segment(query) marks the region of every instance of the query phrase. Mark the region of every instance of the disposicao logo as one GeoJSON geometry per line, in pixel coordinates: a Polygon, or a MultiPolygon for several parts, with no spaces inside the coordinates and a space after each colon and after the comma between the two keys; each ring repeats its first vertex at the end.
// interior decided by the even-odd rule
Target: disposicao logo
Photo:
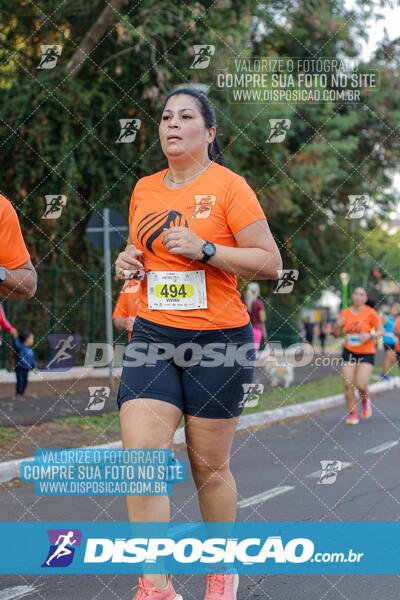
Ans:
{"type": "Polygon", "coordinates": [[[204,541],[194,538],[185,538],[177,541],[167,538],[137,538],[127,539],[121,538],[114,540],[103,538],[88,538],[84,559],[84,563],[104,563],[110,561],[114,563],[153,563],[161,557],[171,557],[180,564],[185,564],[197,562],[204,563],[215,563],[221,561],[225,563],[232,563],[236,560],[244,564],[264,563],[267,559],[271,559],[278,563],[302,563],[310,560],[314,552],[314,543],[308,538],[294,538],[284,545],[280,536],[270,536],[264,541],[260,538],[248,538],[239,542],[235,539],[223,538],[212,538],[204,541]],[[253,547],[253,552],[248,554],[249,547],[253,547]]]}
{"type": "Polygon", "coordinates": [[[82,534],[80,530],[58,529],[48,530],[47,532],[50,542],[50,547],[47,557],[41,567],[66,567],[71,564],[75,553],[75,548],[80,546],[82,538],[82,534]]]}

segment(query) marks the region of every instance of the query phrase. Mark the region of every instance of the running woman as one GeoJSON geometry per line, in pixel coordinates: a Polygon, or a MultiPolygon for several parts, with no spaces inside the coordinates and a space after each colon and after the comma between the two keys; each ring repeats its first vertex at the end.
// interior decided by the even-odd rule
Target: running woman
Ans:
{"type": "Polygon", "coordinates": [[[333,331],[334,337],[340,337],[343,329],[346,335],[342,356],[342,375],[347,406],[349,413],[346,423],[355,425],[359,423],[354,389],[357,388],[360,396],[362,407],[361,416],[365,419],[369,418],[372,413],[371,405],[368,395],[368,386],[374,363],[376,350],[374,338],[383,334],[383,327],[376,311],[366,304],[368,298],[365,288],[360,286],[355,288],[352,298],[353,305],[341,311],[333,331]]]}
{"type": "Polygon", "coordinates": [[[397,337],[394,332],[394,326],[400,312],[400,306],[398,303],[394,303],[390,308],[389,313],[385,315],[382,320],[384,328],[383,342],[384,346],[385,354],[383,369],[380,377],[385,380],[389,380],[389,376],[388,374],[391,368],[396,362],[396,354],[395,347],[398,341],[397,337]]]}
{"type": "MultiPolygon", "coordinates": [[[[140,275],[145,269],[141,303],[125,358],[117,402],[120,409],[121,432],[124,448],[172,448],[174,434],[184,414],[187,450],[202,517],[205,522],[235,522],[237,500],[236,487],[230,468],[230,452],[238,419],[243,409],[243,384],[252,383],[255,358],[254,337],[248,314],[236,286],[238,275],[245,279],[277,279],[282,265],[280,254],[255,193],[243,178],[227,168],[216,139],[216,122],[214,108],[207,97],[191,88],[181,88],[169,94],[164,102],[159,130],[161,148],[167,159],[169,167],[139,180],[133,191],[129,212],[130,234],[126,250],[116,260],[116,274],[123,279],[128,271],[140,275]],[[136,367],[139,346],[155,342],[173,349],[174,355],[136,367]],[[217,368],[210,368],[204,346],[219,344],[222,359],[217,368]],[[189,366],[180,350],[189,344],[201,349],[201,359],[193,358],[189,366]],[[235,360],[223,360],[225,349],[233,345],[238,349],[235,360]],[[237,358],[242,347],[249,348],[247,364],[237,358]]],[[[170,518],[169,496],[129,496],[127,506],[130,520],[168,522],[170,518]]],[[[140,578],[136,600],[180,598],[173,588],[170,574],[148,574],[140,578]]],[[[238,583],[238,574],[208,574],[205,600],[234,600],[238,583]]]]}

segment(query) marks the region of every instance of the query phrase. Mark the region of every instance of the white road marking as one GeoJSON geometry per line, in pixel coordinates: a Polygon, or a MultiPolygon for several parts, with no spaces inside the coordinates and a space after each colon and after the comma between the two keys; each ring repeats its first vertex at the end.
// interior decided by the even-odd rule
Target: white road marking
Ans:
{"type": "Polygon", "coordinates": [[[16,586],[0,590],[0,600],[14,600],[22,598],[36,591],[38,589],[33,586],[29,585],[24,585],[20,586],[16,586]]]}
{"type": "Polygon", "coordinates": [[[240,501],[237,503],[238,508],[242,508],[261,503],[265,501],[292,490],[295,488],[292,486],[279,486],[268,490],[267,490],[256,495],[240,501]]]}
{"type": "Polygon", "coordinates": [[[394,440],[392,441],[386,442],[382,444],[369,449],[365,451],[365,453],[370,454],[377,454],[393,447],[399,444],[399,440],[394,440]]]}
{"type": "MultiPolygon", "coordinates": [[[[305,476],[308,478],[320,478],[321,474],[321,469],[320,469],[305,476]]],[[[344,462],[343,461],[340,471],[353,466],[352,463],[344,462]]]]}

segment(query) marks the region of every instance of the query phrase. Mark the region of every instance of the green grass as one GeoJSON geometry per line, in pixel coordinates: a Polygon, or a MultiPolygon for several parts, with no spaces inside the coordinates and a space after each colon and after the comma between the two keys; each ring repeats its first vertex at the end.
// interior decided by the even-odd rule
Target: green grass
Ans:
{"type": "Polygon", "coordinates": [[[116,412],[114,412],[101,415],[85,416],[72,416],[59,418],[54,420],[54,423],[65,426],[72,427],[79,427],[85,430],[89,430],[93,433],[100,433],[105,430],[119,432],[120,428],[119,414],[117,410],[116,412]]]}
{"type": "Polygon", "coordinates": [[[298,386],[294,384],[288,388],[276,387],[271,390],[266,392],[261,395],[257,406],[253,407],[245,408],[243,414],[249,414],[278,408],[311,401],[321,398],[341,393],[343,392],[343,384],[340,376],[330,376],[316,382],[306,383],[298,386]]]}
{"type": "Polygon", "coordinates": [[[0,447],[2,443],[15,440],[18,436],[19,435],[16,429],[12,428],[4,427],[0,427],[0,447]]]}

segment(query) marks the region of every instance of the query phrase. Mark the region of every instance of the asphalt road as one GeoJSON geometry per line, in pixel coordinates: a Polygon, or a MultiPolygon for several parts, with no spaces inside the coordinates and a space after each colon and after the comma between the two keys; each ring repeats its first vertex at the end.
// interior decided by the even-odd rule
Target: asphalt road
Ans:
{"type": "MultiPolygon", "coordinates": [[[[277,426],[237,434],[232,451],[232,470],[236,479],[239,503],[237,521],[398,521],[400,517],[400,481],[399,474],[400,452],[400,399],[398,390],[393,390],[374,399],[374,413],[371,419],[356,426],[345,426],[345,409],[338,409],[277,426]],[[321,460],[338,460],[350,465],[340,471],[333,485],[317,485],[321,460]],[[276,488],[288,487],[286,492],[278,494],[276,488]]],[[[238,599],[297,600],[396,600],[400,597],[400,577],[393,575],[307,575],[240,575],[238,599]]],[[[12,487],[0,494],[0,513],[5,521],[126,521],[127,517],[124,497],[95,497],[36,497],[30,485],[12,487]]],[[[54,576],[0,576],[0,598],[6,600],[21,597],[12,595],[13,586],[26,586],[24,598],[55,600],[62,598],[78,600],[131,600],[131,587],[137,584],[137,576],[54,576]]],[[[172,521],[201,520],[194,485],[189,472],[187,482],[175,484],[171,501],[172,521]]],[[[174,577],[176,591],[182,594],[184,600],[202,600],[204,591],[201,575],[178,575],[174,577]]],[[[186,451],[175,452],[178,459],[187,461],[186,451]]]]}
{"type": "MultiPolygon", "coordinates": [[[[83,416],[109,413],[117,410],[116,400],[119,380],[115,380],[108,399],[101,411],[93,411],[89,413],[86,409],[89,402],[89,386],[110,386],[109,380],[91,378],[87,380],[53,382],[49,385],[41,388],[41,384],[29,384],[26,397],[15,400],[11,398],[14,391],[12,384],[7,384],[8,395],[0,389],[0,427],[12,427],[18,425],[33,425],[51,421],[57,418],[68,416],[83,416]],[[29,396],[33,392],[37,397],[29,396]]],[[[332,361],[327,365],[320,361],[321,355],[316,354],[317,364],[314,360],[304,367],[297,367],[293,369],[294,377],[293,386],[320,380],[330,375],[340,374],[340,367],[332,361]]],[[[262,370],[256,369],[260,382],[264,383],[265,391],[271,388],[269,379],[262,370]]],[[[383,364],[383,352],[378,351],[376,360],[376,364],[383,364]]]]}

